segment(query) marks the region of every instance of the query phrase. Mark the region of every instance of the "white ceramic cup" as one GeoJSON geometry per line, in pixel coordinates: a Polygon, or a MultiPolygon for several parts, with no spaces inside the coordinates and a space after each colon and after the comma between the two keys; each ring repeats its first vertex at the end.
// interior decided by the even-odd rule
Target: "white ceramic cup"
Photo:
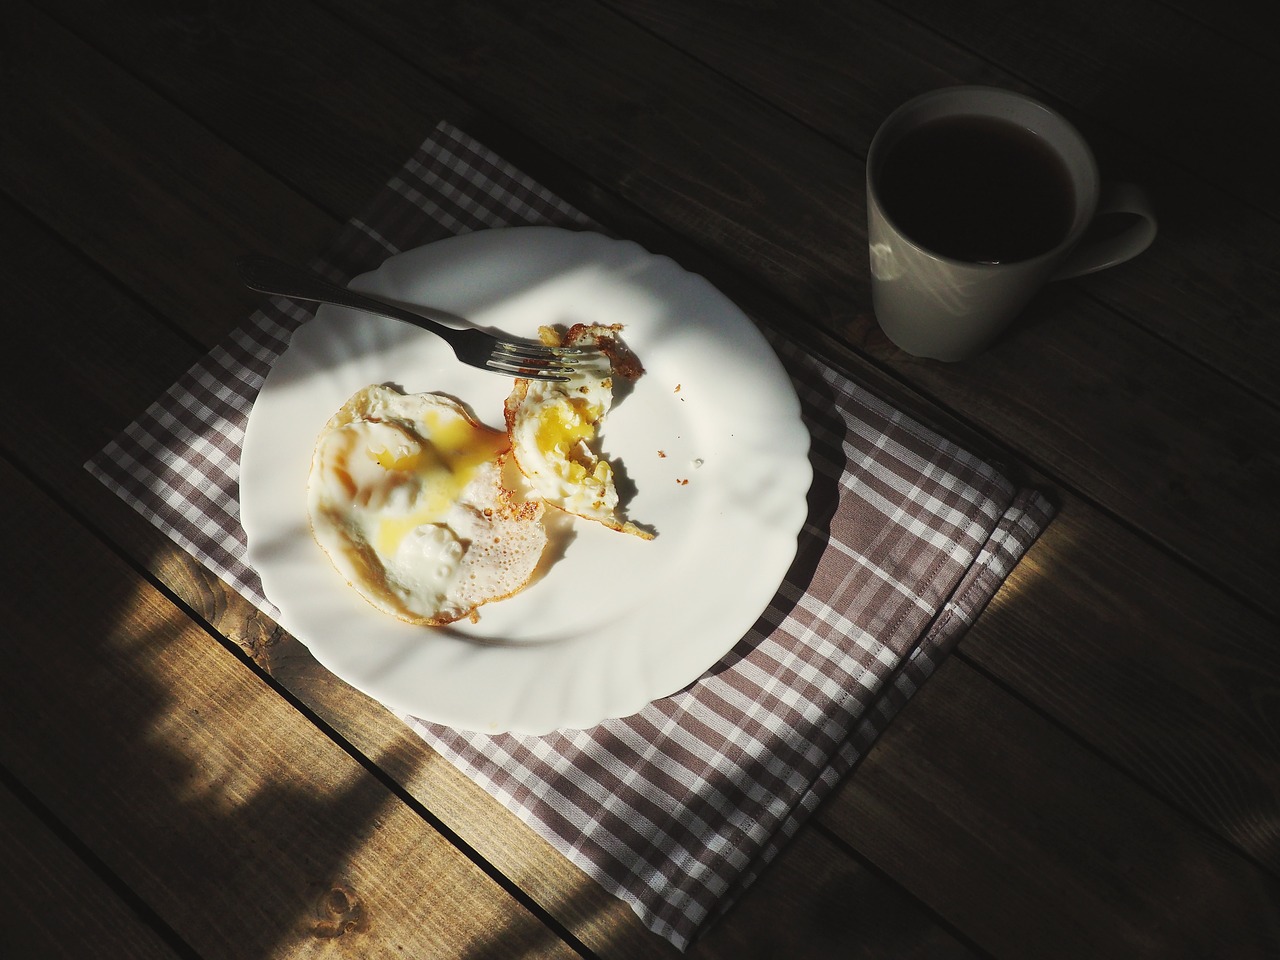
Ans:
{"type": "Polygon", "coordinates": [[[911,355],[947,361],[963,360],[982,351],[1016,316],[1045,282],[1089,273],[1122,263],[1144,251],[1156,236],[1157,223],[1143,190],[1132,184],[1101,185],[1094,155],[1082,135],[1058,113],[1027,96],[994,87],[958,86],[924,94],[903,104],[884,121],[870,145],[867,164],[868,229],[874,312],[887,337],[911,355]],[[904,233],[885,209],[882,186],[887,162],[903,136],[940,117],[987,117],[1009,121],[1035,134],[1060,157],[1069,175],[1075,202],[1069,227],[1055,247],[1026,259],[998,263],[972,262],[937,253],[904,233]],[[1132,222],[1116,235],[1082,244],[1081,240],[1092,220],[1105,213],[1132,213],[1132,222]]]}

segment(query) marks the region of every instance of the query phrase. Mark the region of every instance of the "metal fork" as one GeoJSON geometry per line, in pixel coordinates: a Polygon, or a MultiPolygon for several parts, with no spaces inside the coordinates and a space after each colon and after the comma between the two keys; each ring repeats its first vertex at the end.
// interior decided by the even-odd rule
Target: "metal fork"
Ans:
{"type": "Polygon", "coordinates": [[[575,362],[597,355],[593,348],[575,347],[550,347],[533,340],[504,340],[475,328],[456,328],[442,322],[443,313],[427,307],[404,308],[371,295],[360,293],[330,282],[311,271],[260,255],[245,255],[236,260],[239,275],[249,288],[269,294],[307,301],[333,304],[383,316],[428,330],[448,342],[459,361],[500,374],[533,380],[566,381],[573,372],[575,362]]]}

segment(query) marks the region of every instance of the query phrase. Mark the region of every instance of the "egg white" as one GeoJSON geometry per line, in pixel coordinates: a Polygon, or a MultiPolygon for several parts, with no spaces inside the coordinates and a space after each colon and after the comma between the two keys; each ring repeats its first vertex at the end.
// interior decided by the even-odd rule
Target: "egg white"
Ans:
{"type": "Polygon", "coordinates": [[[358,391],[327,423],[316,442],[308,484],[308,509],[314,537],[346,580],[372,605],[408,622],[439,625],[474,616],[477,607],[520,591],[532,578],[547,542],[541,502],[524,498],[519,472],[509,468],[509,438],[474,422],[455,400],[434,394],[407,394],[375,384],[358,391]]]}
{"type": "MultiPolygon", "coordinates": [[[[597,452],[599,429],[613,403],[613,388],[620,374],[614,367],[623,348],[616,341],[616,328],[585,326],[571,328],[566,338],[544,327],[543,338],[559,346],[591,341],[609,348],[576,365],[567,382],[517,380],[504,408],[514,459],[537,495],[548,504],[566,512],[645,539],[653,539],[653,534],[620,516],[619,499],[613,465],[597,452]]],[[[639,376],[638,362],[633,374],[639,376]]]]}

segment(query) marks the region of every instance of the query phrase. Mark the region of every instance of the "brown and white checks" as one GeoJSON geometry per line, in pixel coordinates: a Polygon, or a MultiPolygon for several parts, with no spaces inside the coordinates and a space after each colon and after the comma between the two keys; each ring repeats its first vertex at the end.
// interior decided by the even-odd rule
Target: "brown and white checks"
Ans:
{"type": "MultiPolygon", "coordinates": [[[[796,561],[769,608],[737,646],[695,684],[627,718],[543,736],[486,735],[404,718],[414,730],[608,890],[629,903],[648,926],[683,949],[748,886],[947,654],[1053,515],[1041,494],[1016,488],[995,469],[882,402],[832,368],[781,339],[773,344],[793,376],[813,442],[814,486],[796,561]]],[[[245,538],[238,521],[238,464],[245,423],[265,375],[312,309],[276,298],[196,366],[86,466],[191,554],[268,613],[275,613],[245,561],[245,538]]],[[[454,234],[493,227],[535,224],[601,229],[464,133],[442,123],[359,217],[350,221],[315,267],[343,283],[394,254],[454,234]]]]}

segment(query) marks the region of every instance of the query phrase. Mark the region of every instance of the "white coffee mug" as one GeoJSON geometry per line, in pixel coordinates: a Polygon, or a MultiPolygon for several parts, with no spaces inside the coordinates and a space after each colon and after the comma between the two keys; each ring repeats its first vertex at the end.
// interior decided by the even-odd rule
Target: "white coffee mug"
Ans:
{"type": "Polygon", "coordinates": [[[1156,220],[1144,192],[1134,184],[1101,185],[1096,160],[1083,136],[1056,111],[1022,94],[993,87],[959,86],[923,94],[902,105],[885,120],[872,141],[867,160],[868,230],[874,311],[881,328],[896,345],[913,355],[947,361],[963,360],[982,351],[1016,316],[1045,282],[1089,273],[1122,263],[1147,249],[1157,233],[1156,220]],[[1008,253],[990,256],[950,228],[981,225],[988,233],[982,242],[999,243],[1001,232],[1043,227],[1051,215],[1057,223],[1038,245],[1004,245],[1008,253]],[[1113,213],[1133,214],[1133,221],[1116,235],[1082,244],[1080,239],[1097,216],[1113,213]],[[971,166],[958,175],[964,158],[1002,157],[1008,165],[1005,175],[971,166]],[[1060,210],[1039,210],[1041,196],[1052,193],[1060,210]],[[1002,196],[1006,184],[1028,192],[1018,199],[1002,196]],[[1021,176],[1034,170],[1056,189],[1043,191],[1041,180],[1021,176]],[[1008,133],[1008,144],[981,138],[1008,133]],[[1028,223],[1004,223],[1006,217],[1024,216],[1028,223]],[[1008,211],[1000,212],[1000,200],[1011,200],[1008,211]]]}

